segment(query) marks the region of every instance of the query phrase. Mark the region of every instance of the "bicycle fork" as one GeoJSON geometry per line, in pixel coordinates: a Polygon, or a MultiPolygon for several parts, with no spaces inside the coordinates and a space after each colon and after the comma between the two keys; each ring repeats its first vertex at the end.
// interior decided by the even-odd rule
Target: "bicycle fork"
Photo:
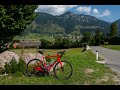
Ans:
{"type": "Polygon", "coordinates": [[[62,70],[63,72],[64,70],[63,66],[60,60],[60,66],[62,70]]]}

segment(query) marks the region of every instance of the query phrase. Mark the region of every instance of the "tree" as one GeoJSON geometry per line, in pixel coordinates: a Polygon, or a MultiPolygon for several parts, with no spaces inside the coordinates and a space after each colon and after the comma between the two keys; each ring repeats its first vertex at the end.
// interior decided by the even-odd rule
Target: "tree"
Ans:
{"type": "Polygon", "coordinates": [[[117,23],[115,22],[113,22],[110,27],[110,35],[109,33],[110,37],[111,38],[112,38],[116,36],[117,36],[118,31],[117,28],[117,23]]]}
{"type": "Polygon", "coordinates": [[[83,35],[83,37],[81,41],[83,43],[87,43],[89,46],[91,44],[93,37],[93,35],[89,32],[85,32],[83,35]]]}
{"type": "Polygon", "coordinates": [[[64,49],[69,48],[70,48],[71,44],[69,38],[65,38],[62,40],[62,44],[63,48],[66,48],[64,49]]]}
{"type": "Polygon", "coordinates": [[[0,41],[0,50],[1,50],[3,46],[4,48],[5,43],[9,43],[7,42],[12,41],[13,37],[17,35],[19,35],[23,32],[26,27],[26,25],[31,23],[31,21],[35,18],[36,14],[35,15],[34,11],[37,7],[37,5],[0,5],[0,38],[1,36],[0,41]]]}
{"type": "Polygon", "coordinates": [[[104,36],[102,32],[101,33],[100,29],[98,29],[95,34],[95,45],[99,45],[104,43],[104,36]]]}
{"type": "Polygon", "coordinates": [[[54,44],[54,43],[44,39],[39,40],[41,41],[41,45],[40,48],[46,48],[44,49],[52,48],[54,44]]]}
{"type": "Polygon", "coordinates": [[[60,49],[64,47],[62,47],[63,45],[62,46],[63,38],[61,36],[57,36],[56,38],[55,36],[55,41],[54,46],[55,48],[59,48],[60,49]]]}

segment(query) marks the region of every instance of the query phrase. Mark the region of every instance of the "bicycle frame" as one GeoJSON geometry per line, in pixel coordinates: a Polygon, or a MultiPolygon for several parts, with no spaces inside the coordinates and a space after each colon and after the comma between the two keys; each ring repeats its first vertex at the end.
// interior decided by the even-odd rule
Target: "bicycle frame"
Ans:
{"type": "Polygon", "coordinates": [[[26,72],[28,76],[35,76],[33,75],[41,76],[45,76],[54,75],[56,78],[61,79],[69,79],[71,76],[73,72],[73,70],[72,66],[68,61],[62,60],[61,59],[62,56],[65,55],[65,51],[61,51],[63,52],[56,52],[58,53],[54,55],[40,56],[38,59],[37,57],[34,59],[30,60],[27,64],[27,68],[26,72]],[[50,62],[50,64],[47,63],[45,59],[46,59],[48,58],[55,58],[53,62],[50,62]]]}
{"type": "MultiPolygon", "coordinates": [[[[53,66],[54,66],[56,62],[59,62],[60,63],[60,67],[63,68],[61,61],[60,55],[57,53],[56,55],[50,56],[44,56],[43,59],[44,61],[44,58],[53,58],[57,57],[57,61],[56,59],[54,62],[47,66],[46,62],[43,63],[44,68],[48,70],[49,72],[50,70],[53,66]]],[[[44,72],[45,71],[41,68],[39,67],[34,69],[36,69],[36,70],[44,72]]]]}

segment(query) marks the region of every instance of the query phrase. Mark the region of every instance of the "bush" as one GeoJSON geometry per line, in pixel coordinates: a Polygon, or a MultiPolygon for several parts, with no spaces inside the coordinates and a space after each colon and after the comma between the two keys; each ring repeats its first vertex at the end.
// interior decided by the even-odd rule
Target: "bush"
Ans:
{"type": "Polygon", "coordinates": [[[9,74],[14,74],[18,76],[19,76],[23,75],[20,73],[23,73],[23,70],[26,70],[26,64],[24,60],[20,58],[18,64],[14,58],[8,63],[5,63],[5,67],[4,65],[5,69],[4,72],[8,73],[9,74]]]}
{"type": "Polygon", "coordinates": [[[10,72],[13,74],[16,72],[18,67],[17,68],[17,63],[14,58],[13,58],[10,63],[10,72]]]}
{"type": "Polygon", "coordinates": [[[20,57],[19,62],[17,66],[18,66],[17,70],[18,69],[17,71],[22,72],[24,68],[25,69],[26,69],[26,65],[25,61],[21,58],[20,57]]]}
{"type": "Polygon", "coordinates": [[[5,63],[5,67],[4,65],[5,69],[4,72],[14,74],[17,70],[17,63],[14,58],[9,62],[11,63],[5,63]]]}
{"type": "Polygon", "coordinates": [[[54,44],[52,44],[54,43],[44,39],[41,39],[41,46],[38,48],[44,48],[48,49],[53,47],[54,44]]]}
{"type": "Polygon", "coordinates": [[[109,42],[104,42],[104,45],[108,45],[109,42]]]}
{"type": "Polygon", "coordinates": [[[110,45],[120,45],[120,38],[118,37],[114,37],[110,39],[109,42],[110,45]]]}

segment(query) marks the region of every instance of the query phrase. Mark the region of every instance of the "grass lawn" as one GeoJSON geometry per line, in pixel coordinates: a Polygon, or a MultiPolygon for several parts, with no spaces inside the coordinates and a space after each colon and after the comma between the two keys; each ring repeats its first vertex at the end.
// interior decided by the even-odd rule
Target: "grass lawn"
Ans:
{"type": "Polygon", "coordinates": [[[43,35],[31,33],[29,33],[28,36],[23,37],[25,36],[18,36],[14,37],[14,39],[21,40],[37,40],[44,39],[50,41],[54,41],[56,39],[51,37],[52,36],[47,35],[43,35]]]}
{"type": "Polygon", "coordinates": [[[111,49],[118,50],[120,51],[120,45],[103,45],[105,46],[101,46],[103,47],[111,49]]]}
{"type": "MultiPolygon", "coordinates": [[[[61,59],[70,62],[73,67],[73,73],[71,77],[67,80],[63,80],[57,79],[53,76],[52,75],[48,77],[32,77],[20,76],[22,77],[14,76],[10,75],[3,77],[0,78],[0,85],[113,85],[117,83],[118,82],[114,81],[116,76],[117,76],[117,73],[116,73],[109,68],[104,65],[96,63],[95,60],[95,55],[90,51],[80,52],[84,49],[82,48],[75,48],[71,49],[66,49],[67,52],[66,53],[61,59]]],[[[46,49],[45,53],[46,55],[51,54],[51,55],[57,52],[58,51],[63,51],[61,50],[54,50],[46,49]]],[[[25,52],[32,52],[30,53],[36,52],[36,49],[26,49],[25,52]]],[[[19,54],[20,52],[20,50],[18,49],[13,51],[19,54]]]]}

